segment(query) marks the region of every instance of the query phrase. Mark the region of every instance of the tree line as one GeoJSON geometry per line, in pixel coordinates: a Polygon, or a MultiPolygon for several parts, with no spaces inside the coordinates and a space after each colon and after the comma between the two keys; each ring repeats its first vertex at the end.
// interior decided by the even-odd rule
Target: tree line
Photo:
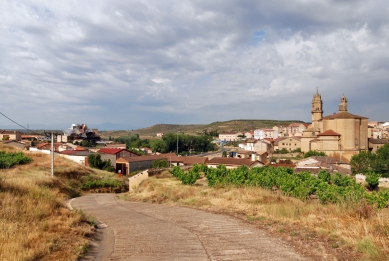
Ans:
{"type": "Polygon", "coordinates": [[[178,154],[184,154],[186,155],[190,153],[198,153],[212,151],[216,150],[216,145],[212,142],[213,138],[209,135],[205,135],[197,136],[183,134],[167,133],[160,139],[154,139],[150,141],[150,148],[155,152],[165,153],[168,152],[177,152],[178,149],[178,154]]]}
{"type": "Polygon", "coordinates": [[[153,152],[165,153],[170,152],[177,152],[177,143],[178,145],[178,154],[185,155],[190,154],[194,154],[203,152],[212,151],[216,149],[216,145],[212,143],[213,138],[211,134],[204,131],[204,135],[199,136],[189,135],[178,133],[168,133],[163,136],[162,139],[157,138],[153,139],[140,139],[138,135],[125,136],[113,139],[114,141],[126,144],[127,149],[139,154],[143,153],[137,149],[142,147],[146,147],[151,148],[153,152]]]}

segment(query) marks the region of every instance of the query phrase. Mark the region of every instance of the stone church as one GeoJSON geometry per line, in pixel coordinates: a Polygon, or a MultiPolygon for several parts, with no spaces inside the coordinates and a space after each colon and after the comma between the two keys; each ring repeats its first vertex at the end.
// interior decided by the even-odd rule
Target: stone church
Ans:
{"type": "Polygon", "coordinates": [[[348,112],[348,100],[344,95],[341,97],[338,112],[328,116],[323,117],[323,102],[320,96],[318,89],[312,100],[312,125],[304,131],[301,140],[301,149],[304,153],[310,150],[315,150],[324,152],[329,156],[336,158],[340,160],[345,160],[349,161],[353,155],[358,153],[363,150],[368,150],[368,118],[352,114],[348,112]]]}

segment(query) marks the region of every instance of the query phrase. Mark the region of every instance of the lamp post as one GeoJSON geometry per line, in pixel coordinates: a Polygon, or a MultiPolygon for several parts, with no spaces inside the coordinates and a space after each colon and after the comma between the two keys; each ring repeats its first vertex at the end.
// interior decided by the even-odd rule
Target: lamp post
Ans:
{"type": "Polygon", "coordinates": [[[178,155],[178,132],[176,133],[177,137],[177,157],[178,155]]]}

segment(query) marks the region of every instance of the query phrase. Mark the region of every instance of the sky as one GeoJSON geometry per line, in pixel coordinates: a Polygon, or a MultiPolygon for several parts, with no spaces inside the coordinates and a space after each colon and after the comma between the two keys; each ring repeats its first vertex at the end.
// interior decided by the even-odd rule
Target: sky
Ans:
{"type": "MultiPolygon", "coordinates": [[[[349,112],[367,117],[372,121],[389,121],[389,2],[381,0],[286,0],[260,1],[238,0],[154,1],[46,0],[0,0],[0,112],[17,122],[32,129],[41,127],[54,128],[70,127],[71,123],[84,123],[91,127],[112,123],[111,128],[137,129],[157,124],[200,124],[237,119],[266,119],[311,121],[311,101],[317,89],[322,96],[325,116],[337,112],[340,99],[343,94],[349,99],[349,112]]],[[[17,126],[0,114],[0,128],[17,126]]]]}

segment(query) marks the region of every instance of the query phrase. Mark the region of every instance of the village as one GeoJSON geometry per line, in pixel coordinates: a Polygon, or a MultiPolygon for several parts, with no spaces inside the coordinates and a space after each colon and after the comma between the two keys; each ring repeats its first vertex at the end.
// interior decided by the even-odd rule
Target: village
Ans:
{"type": "MultiPolygon", "coordinates": [[[[378,148],[389,142],[389,122],[369,122],[368,118],[348,113],[348,99],[343,95],[340,100],[338,113],[323,117],[323,102],[318,91],[314,94],[312,101],[312,123],[293,123],[284,126],[278,125],[271,128],[262,128],[244,132],[227,132],[219,133],[217,138],[212,142],[218,145],[218,150],[199,155],[183,156],[178,155],[178,150],[167,153],[161,153],[148,147],[134,148],[129,148],[127,144],[106,140],[101,140],[97,129],[88,129],[87,124],[74,124],[57,136],[53,146],[56,155],[67,158],[82,165],[89,166],[88,156],[96,153],[100,155],[101,160],[109,160],[116,172],[121,175],[128,176],[152,167],[154,160],[166,160],[169,166],[191,166],[195,164],[204,164],[213,169],[222,164],[229,168],[236,168],[243,165],[250,167],[259,167],[267,165],[274,167],[292,167],[296,172],[307,171],[314,173],[324,170],[346,174],[351,174],[351,166],[349,162],[352,156],[364,151],[376,152],[378,148]],[[302,157],[309,151],[314,151],[319,154],[306,158],[302,157]],[[89,142],[96,143],[97,147],[88,147],[89,142]]],[[[24,134],[19,131],[0,131],[0,139],[9,145],[22,149],[50,154],[51,150],[51,143],[48,138],[41,135],[24,134]]],[[[156,133],[156,138],[161,139],[165,133],[156,133]]]]}

